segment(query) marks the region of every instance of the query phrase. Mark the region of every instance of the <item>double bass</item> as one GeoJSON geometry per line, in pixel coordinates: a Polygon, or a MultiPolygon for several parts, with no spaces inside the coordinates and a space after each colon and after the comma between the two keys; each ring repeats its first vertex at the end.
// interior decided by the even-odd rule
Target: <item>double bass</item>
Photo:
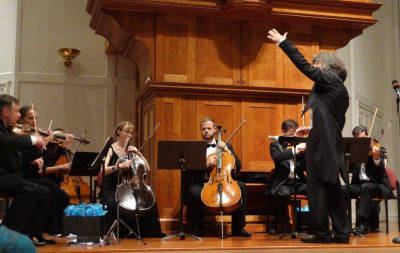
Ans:
{"type": "MultiPolygon", "coordinates": [[[[241,207],[241,192],[237,182],[232,177],[231,172],[235,167],[235,157],[230,153],[223,151],[223,148],[217,147],[217,153],[212,154],[209,156],[217,156],[217,165],[211,169],[209,181],[204,184],[201,194],[201,199],[208,211],[212,213],[230,213],[241,207]]],[[[222,133],[226,130],[221,130],[221,126],[218,126],[217,136],[218,143],[220,143],[222,133]]],[[[230,139],[246,121],[245,119],[227,140],[227,144],[230,139]]]]}

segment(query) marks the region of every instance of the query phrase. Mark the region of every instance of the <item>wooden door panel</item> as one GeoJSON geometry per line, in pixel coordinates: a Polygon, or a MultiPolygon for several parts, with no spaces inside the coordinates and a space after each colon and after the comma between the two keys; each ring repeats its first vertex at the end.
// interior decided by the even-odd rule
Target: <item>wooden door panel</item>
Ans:
{"type": "Polygon", "coordinates": [[[197,76],[196,78],[198,83],[232,85],[237,83],[237,81],[240,77],[240,26],[238,21],[221,20],[202,18],[197,18],[197,51],[196,55],[197,61],[197,76]]]}
{"type": "Polygon", "coordinates": [[[194,35],[196,27],[195,26],[195,18],[186,16],[165,16],[161,14],[157,16],[156,52],[157,74],[157,81],[176,82],[195,82],[195,74],[196,52],[195,48],[196,40],[194,35]]]}
{"type": "MultiPolygon", "coordinates": [[[[198,100],[197,105],[197,122],[198,132],[197,137],[200,141],[201,138],[199,122],[206,117],[212,117],[215,121],[218,126],[218,124],[222,125],[222,128],[228,131],[222,135],[222,140],[225,141],[232,133],[241,121],[240,101],[218,100],[198,100]]],[[[230,142],[234,149],[236,154],[241,158],[241,131],[238,131],[232,138],[230,142]]]]}
{"type": "Polygon", "coordinates": [[[250,86],[273,87],[283,87],[283,62],[284,54],[280,48],[273,42],[267,38],[266,31],[271,28],[276,28],[279,30],[284,30],[285,26],[277,24],[253,22],[247,22],[242,24],[241,28],[242,30],[242,55],[241,59],[242,71],[242,85],[250,86]]]}
{"type": "MultiPolygon", "coordinates": [[[[175,168],[169,169],[157,169],[156,174],[155,189],[154,191],[157,198],[159,209],[160,217],[169,219],[172,218],[178,218],[180,207],[180,171],[175,168]]],[[[156,104],[156,122],[160,122],[160,126],[155,135],[156,144],[155,145],[156,155],[158,152],[158,140],[181,140],[181,98],[158,98],[156,104]]],[[[154,160],[157,160],[156,156],[154,160]]]]}
{"type": "Polygon", "coordinates": [[[274,163],[270,156],[269,146],[271,142],[268,138],[269,135],[276,135],[280,134],[280,128],[282,120],[282,106],[277,102],[242,102],[242,109],[244,117],[247,121],[246,125],[243,129],[242,142],[242,149],[243,171],[262,172],[267,172],[274,168],[274,163]]]}

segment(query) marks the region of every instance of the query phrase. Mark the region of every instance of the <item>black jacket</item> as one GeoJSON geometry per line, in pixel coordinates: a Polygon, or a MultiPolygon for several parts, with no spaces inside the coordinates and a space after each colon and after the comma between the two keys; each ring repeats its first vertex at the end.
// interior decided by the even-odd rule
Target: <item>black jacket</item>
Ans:
{"type": "MultiPolygon", "coordinates": [[[[209,173],[211,168],[207,168],[206,166],[201,170],[191,170],[189,169],[186,173],[185,178],[186,184],[190,185],[193,184],[201,184],[206,182],[209,178],[209,173]]],[[[231,144],[227,142],[226,146],[231,152],[235,159],[235,169],[231,171],[232,176],[235,178],[235,174],[237,174],[240,172],[242,165],[241,167],[241,162],[240,160],[235,153],[233,148],[231,144]]]]}
{"type": "Polygon", "coordinates": [[[344,157],[341,148],[342,132],[345,122],[345,114],[349,105],[349,98],[347,90],[343,83],[343,81],[336,72],[329,70],[323,71],[313,66],[306,61],[303,56],[287,38],[279,45],[300,71],[315,82],[308,98],[305,110],[309,108],[313,108],[313,126],[308,138],[307,143],[306,161],[307,163],[307,178],[308,182],[322,181],[334,184],[339,184],[339,169],[345,169],[344,157]]]}
{"type": "MultiPolygon", "coordinates": [[[[276,141],[270,144],[270,155],[274,161],[275,167],[271,174],[270,181],[268,185],[266,190],[265,195],[269,196],[270,195],[275,195],[281,185],[284,185],[288,180],[290,172],[290,165],[289,160],[294,158],[294,155],[291,149],[287,149],[287,144],[276,141]]],[[[306,169],[305,164],[305,160],[304,155],[297,155],[296,158],[296,173],[299,178],[298,180],[303,183],[306,183],[306,178],[304,172],[306,169]]]]}
{"type": "MultiPolygon", "coordinates": [[[[392,197],[393,195],[392,189],[386,172],[383,159],[381,159],[379,165],[375,165],[374,161],[373,161],[372,157],[369,157],[367,162],[365,166],[366,174],[368,177],[371,183],[376,183],[380,184],[381,190],[383,194],[384,197],[392,197]]],[[[357,164],[351,164],[351,168],[353,172],[353,174],[351,184],[355,184],[357,185],[361,184],[360,178],[359,177],[361,168],[361,164],[359,163],[357,164]]]]}
{"type": "Polygon", "coordinates": [[[22,175],[22,160],[21,149],[26,148],[32,146],[32,142],[30,136],[11,136],[8,129],[0,119],[0,174],[4,174],[15,173],[22,175]]]}

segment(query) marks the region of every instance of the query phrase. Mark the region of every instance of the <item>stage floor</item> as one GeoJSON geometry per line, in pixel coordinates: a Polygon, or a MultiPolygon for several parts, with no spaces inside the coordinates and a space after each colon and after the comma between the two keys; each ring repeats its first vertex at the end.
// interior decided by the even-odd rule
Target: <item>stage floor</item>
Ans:
{"type": "MultiPolygon", "coordinates": [[[[361,238],[353,235],[349,244],[306,244],[301,242],[300,239],[294,239],[287,237],[279,241],[277,236],[264,233],[254,233],[251,238],[232,237],[222,240],[215,237],[203,237],[201,242],[188,238],[181,240],[177,238],[166,241],[161,241],[160,238],[145,238],[141,241],[134,239],[123,239],[120,244],[113,243],[113,245],[101,247],[95,246],[67,246],[67,240],[63,238],[57,238],[57,245],[48,245],[37,248],[39,253],[66,252],[145,252],[149,253],[154,252],[204,252],[213,253],[230,251],[230,253],[243,252],[267,252],[271,253],[280,252],[322,252],[326,253],[335,252],[360,252],[360,249],[363,253],[372,252],[400,252],[400,244],[392,244],[392,238],[400,235],[398,232],[396,223],[391,223],[390,228],[391,232],[387,235],[385,232],[375,233],[371,233],[361,238]]],[[[384,230],[384,224],[381,224],[381,230],[384,230]]]]}

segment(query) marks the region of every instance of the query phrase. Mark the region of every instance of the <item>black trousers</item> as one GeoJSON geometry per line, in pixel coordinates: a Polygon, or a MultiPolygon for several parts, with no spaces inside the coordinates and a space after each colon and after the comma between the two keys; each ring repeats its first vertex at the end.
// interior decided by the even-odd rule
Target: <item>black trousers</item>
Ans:
{"type": "Polygon", "coordinates": [[[20,174],[0,174],[0,194],[12,197],[13,199],[12,203],[3,220],[3,224],[9,228],[24,234],[42,234],[46,220],[49,214],[50,208],[48,204],[52,199],[50,190],[46,187],[24,180],[20,174]]]}
{"type": "Polygon", "coordinates": [[[274,216],[273,226],[276,228],[279,222],[287,222],[288,220],[287,212],[286,210],[290,200],[290,196],[295,193],[297,194],[295,195],[307,195],[307,185],[301,182],[292,183],[288,182],[283,185],[279,186],[275,196],[278,198],[277,205],[277,212],[274,216]]]}
{"type": "Polygon", "coordinates": [[[349,185],[349,192],[351,198],[356,198],[360,195],[360,199],[356,201],[356,224],[359,225],[362,223],[365,225],[369,225],[371,228],[375,228],[379,227],[379,213],[380,209],[379,202],[375,203],[372,199],[375,197],[378,197],[391,194],[390,192],[384,184],[367,182],[369,183],[355,184],[349,185]]]}
{"type": "MultiPolygon", "coordinates": [[[[139,215],[139,229],[142,237],[159,237],[163,236],[159,220],[159,216],[158,211],[157,202],[155,202],[154,206],[148,211],[139,215]]],[[[115,197],[115,189],[104,189],[104,202],[107,206],[108,213],[106,215],[106,230],[108,230],[114,221],[117,217],[117,205],[115,197]]],[[[137,230],[135,214],[131,211],[120,208],[120,218],[132,229],[136,232],[137,230]]],[[[125,236],[129,232],[121,223],[120,228],[120,235],[125,236]]]]}
{"type": "MultiPolygon", "coordinates": [[[[203,188],[203,183],[198,182],[190,185],[189,184],[187,192],[185,195],[185,200],[187,207],[187,220],[189,224],[191,234],[192,233],[201,233],[203,228],[203,220],[205,211],[204,206],[201,199],[201,192],[203,188]]],[[[232,231],[237,231],[241,229],[245,226],[245,220],[247,200],[247,191],[246,186],[244,183],[237,181],[239,187],[241,191],[242,204],[239,209],[238,209],[232,213],[232,231]]]]}
{"type": "Polygon", "coordinates": [[[317,178],[312,178],[307,175],[307,194],[309,203],[311,219],[311,229],[316,236],[322,238],[330,238],[332,235],[329,224],[329,216],[332,221],[332,228],[333,236],[341,239],[345,239],[349,237],[350,230],[348,221],[346,201],[345,200],[343,191],[338,179],[338,183],[336,184],[327,183],[317,178]]]}
{"type": "Polygon", "coordinates": [[[69,195],[56,183],[50,179],[27,179],[27,180],[40,185],[47,187],[51,192],[51,201],[49,205],[50,210],[47,218],[47,222],[45,226],[44,231],[52,234],[58,234],[62,232],[62,219],[64,214],[64,210],[68,205],[70,201],[69,195]]]}

